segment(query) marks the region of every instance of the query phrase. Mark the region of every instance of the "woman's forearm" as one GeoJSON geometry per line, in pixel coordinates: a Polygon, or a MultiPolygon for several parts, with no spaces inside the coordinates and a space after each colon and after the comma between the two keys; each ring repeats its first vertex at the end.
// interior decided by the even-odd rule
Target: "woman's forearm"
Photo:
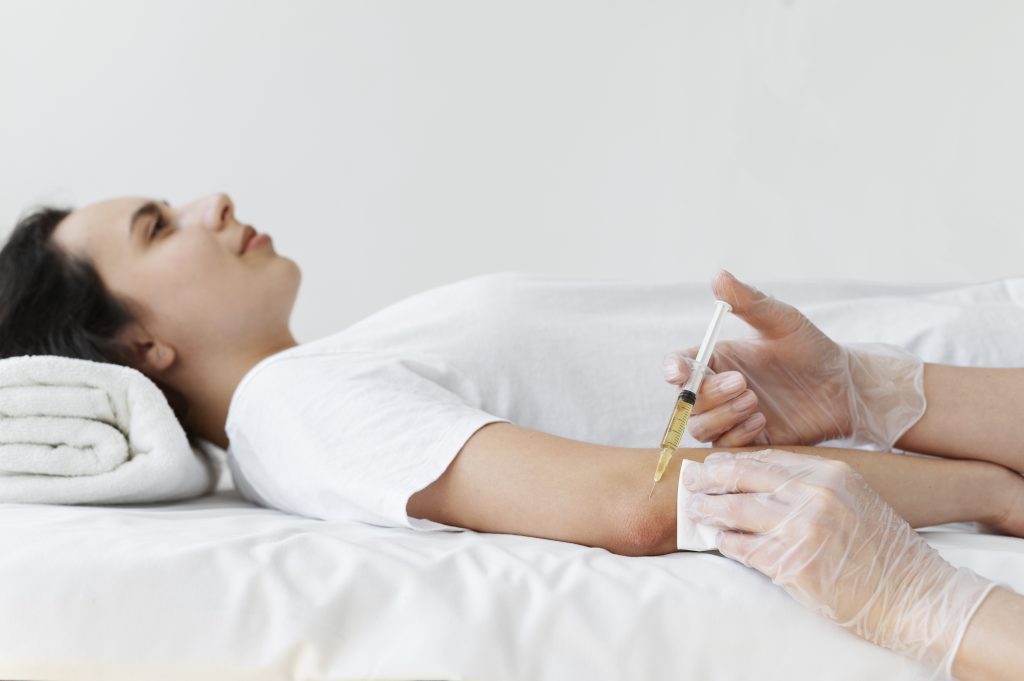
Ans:
{"type": "Polygon", "coordinates": [[[1024,450],[1019,446],[1024,439],[1024,419],[1017,418],[1024,402],[1024,369],[962,367],[934,364],[924,364],[924,386],[927,408],[920,420],[897,441],[896,448],[944,456],[992,461],[1024,473],[1024,450]]]}
{"type": "MultiPolygon", "coordinates": [[[[1008,488],[1008,476],[1016,475],[1000,465],[979,461],[935,459],[917,456],[859,450],[786,445],[773,448],[846,461],[861,474],[872,488],[914,528],[960,521],[992,522],[1004,512],[1008,504],[1005,492],[1008,488]]],[[[701,461],[713,451],[757,451],[764,447],[748,447],[730,448],[708,448],[680,449],[659,485],[672,493],[658,492],[652,498],[653,510],[663,531],[656,553],[675,552],[676,506],[678,476],[683,458],[701,461]]],[[[654,470],[660,451],[656,449],[643,449],[638,452],[649,459],[649,469],[654,470]]]]}
{"type": "Polygon", "coordinates": [[[953,675],[962,681],[1010,681],[1024,678],[1024,596],[997,586],[986,598],[969,622],[952,667],[953,675]]]}

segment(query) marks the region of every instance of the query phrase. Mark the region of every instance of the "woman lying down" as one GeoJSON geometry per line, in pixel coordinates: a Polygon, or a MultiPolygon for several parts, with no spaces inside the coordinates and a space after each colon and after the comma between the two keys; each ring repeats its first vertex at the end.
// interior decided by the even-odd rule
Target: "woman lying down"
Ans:
{"type": "Polygon", "coordinates": [[[688,374],[687,351],[669,355],[664,377],[652,360],[704,327],[712,300],[689,327],[680,318],[680,284],[577,280],[516,273],[479,276],[408,297],[329,337],[299,344],[288,326],[302,276],[297,263],[277,253],[272,240],[237,219],[229,196],[217,194],[179,205],[140,197],[114,198],[71,210],[41,207],[21,219],[0,254],[0,357],[46,353],[133,366],[161,386],[187,433],[225,448],[237,488],[254,503],[317,519],[350,519],[423,531],[468,529],[573,542],[635,557],[677,551],[677,528],[688,521],[715,528],[720,553],[762,571],[804,604],[863,637],[963,679],[1024,678],[1024,598],[943,560],[911,528],[975,520],[991,531],[1024,537],[1024,423],[1014,413],[1024,399],[1024,369],[980,369],[926,364],[897,346],[836,344],[795,309],[720,272],[713,292],[758,333],[754,339],[720,342],[688,427],[693,438],[714,446],[680,448],[650,500],[648,494],[671,401],[688,374]],[[813,446],[836,438],[883,451],[813,446]],[[934,456],[895,456],[893,447],[934,456]]]}

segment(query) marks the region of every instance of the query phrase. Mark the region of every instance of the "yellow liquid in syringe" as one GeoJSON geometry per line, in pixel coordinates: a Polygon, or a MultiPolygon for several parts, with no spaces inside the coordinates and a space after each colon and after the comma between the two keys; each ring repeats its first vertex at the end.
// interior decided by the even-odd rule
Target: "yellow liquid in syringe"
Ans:
{"type": "Polygon", "coordinates": [[[660,445],[661,451],[654,479],[655,483],[660,481],[668,464],[678,445],[684,432],[694,405],[696,396],[690,390],[683,390],[678,397],[670,420],[660,445]]]}

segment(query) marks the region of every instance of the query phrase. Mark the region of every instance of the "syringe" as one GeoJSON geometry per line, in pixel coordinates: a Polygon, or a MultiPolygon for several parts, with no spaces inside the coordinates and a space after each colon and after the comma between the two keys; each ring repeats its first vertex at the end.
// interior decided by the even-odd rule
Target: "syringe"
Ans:
{"type": "Polygon", "coordinates": [[[690,415],[696,400],[696,395],[699,389],[716,343],[720,325],[725,313],[732,310],[731,306],[723,301],[716,301],[716,309],[698,351],[689,379],[677,398],[672,415],[660,444],[661,453],[654,476],[654,481],[649,498],[651,498],[656,485],[660,480],[683,435],[690,415]]]}

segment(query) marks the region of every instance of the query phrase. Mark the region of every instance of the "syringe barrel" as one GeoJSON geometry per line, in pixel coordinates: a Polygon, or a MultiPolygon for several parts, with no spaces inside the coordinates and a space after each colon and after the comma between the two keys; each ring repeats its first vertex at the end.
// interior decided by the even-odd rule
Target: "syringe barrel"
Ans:
{"type": "Polygon", "coordinates": [[[691,392],[696,395],[699,389],[708,366],[704,364],[698,364],[691,367],[691,372],[688,380],[683,389],[691,392]]]}

